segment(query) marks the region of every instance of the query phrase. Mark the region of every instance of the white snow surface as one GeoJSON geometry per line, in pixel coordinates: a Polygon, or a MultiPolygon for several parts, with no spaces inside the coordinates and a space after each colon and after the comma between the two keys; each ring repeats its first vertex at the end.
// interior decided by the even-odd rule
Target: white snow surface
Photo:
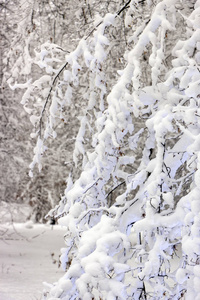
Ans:
{"type": "Polygon", "coordinates": [[[30,221],[26,223],[0,224],[0,300],[38,300],[42,299],[42,293],[45,288],[42,282],[46,282],[52,284],[58,280],[65,273],[60,266],[59,268],[59,262],[60,248],[64,246],[64,241],[63,237],[65,233],[65,229],[58,225],[53,226],[41,224],[34,224],[30,221]]]}

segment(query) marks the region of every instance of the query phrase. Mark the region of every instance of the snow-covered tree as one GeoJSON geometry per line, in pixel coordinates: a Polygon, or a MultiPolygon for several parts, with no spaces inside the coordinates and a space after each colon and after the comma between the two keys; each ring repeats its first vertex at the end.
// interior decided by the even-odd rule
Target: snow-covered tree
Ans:
{"type": "MultiPolygon", "coordinates": [[[[42,86],[37,88],[37,84],[48,74],[52,75],[51,70],[52,66],[54,71],[60,68],[61,63],[68,52],[74,48],[78,40],[84,35],[86,28],[91,27],[91,20],[95,17],[97,21],[101,18],[98,12],[104,15],[109,9],[115,9],[117,1],[102,3],[101,2],[91,3],[83,1],[63,1],[44,1],[24,2],[20,5],[15,3],[17,10],[10,10],[10,18],[19,25],[14,27],[14,32],[11,36],[11,44],[9,52],[4,46],[4,52],[8,54],[4,61],[4,82],[6,77],[8,82],[12,87],[15,82],[24,82],[32,80],[33,84],[24,96],[26,97],[30,91],[32,99],[36,96],[37,100],[31,101],[32,107],[24,108],[27,113],[31,113],[31,108],[34,113],[40,114],[41,103],[45,98],[45,93],[49,88],[49,82],[43,82],[42,86]],[[52,53],[52,61],[49,60],[49,67],[45,68],[39,53],[42,52],[46,60],[46,56],[49,49],[52,53]],[[73,21],[69,16],[74,15],[73,21]],[[44,89],[41,93],[40,87],[44,89]]],[[[65,118],[71,125],[73,130],[68,131],[66,123],[63,118],[61,122],[57,127],[56,133],[59,137],[52,142],[51,137],[48,141],[48,155],[43,155],[43,173],[36,172],[30,182],[27,182],[27,176],[23,177],[27,170],[27,161],[31,161],[32,152],[26,149],[27,145],[25,141],[29,139],[30,130],[27,121],[30,117],[32,124],[37,120],[33,117],[27,115],[27,118],[22,117],[22,112],[18,109],[19,103],[15,103],[15,99],[20,99],[20,94],[27,85],[17,85],[18,89],[13,87],[13,93],[7,91],[4,83],[4,95],[9,95],[9,99],[5,103],[8,112],[10,112],[11,107],[15,107],[16,114],[11,118],[22,127],[23,132],[19,132],[21,142],[19,151],[18,139],[15,138],[16,134],[11,127],[4,136],[12,135],[12,141],[7,137],[7,144],[9,144],[9,155],[5,155],[2,151],[2,161],[7,171],[3,171],[7,178],[11,178],[11,182],[6,181],[2,175],[2,186],[6,190],[10,192],[9,196],[2,192],[2,199],[16,199],[11,195],[17,195],[19,200],[28,202],[33,208],[33,218],[41,221],[50,208],[54,207],[59,200],[60,194],[64,192],[68,170],[74,169],[72,153],[79,122],[77,118],[83,107],[81,102],[82,92],[78,87],[75,95],[77,99],[73,108],[66,110],[66,114],[65,118]],[[18,152],[18,161],[17,170],[9,159],[10,153],[18,152]],[[15,174],[19,174],[18,178],[15,174]],[[25,126],[27,129],[23,130],[25,126]]],[[[125,43],[119,37],[114,36],[116,46],[125,43]]],[[[74,173],[74,177],[77,178],[79,165],[74,173]]],[[[86,90],[86,86],[83,82],[82,90],[86,90]]],[[[118,47],[117,54],[122,48],[118,47]]]]}
{"type": "MultiPolygon", "coordinates": [[[[200,299],[200,203],[199,199],[200,173],[199,135],[200,125],[199,101],[200,97],[200,1],[162,0],[130,0],[118,6],[118,11],[96,17],[93,29],[88,31],[73,51],[66,52],[63,48],[50,42],[42,44],[40,49],[36,49],[32,63],[47,72],[33,82],[26,80],[23,85],[9,81],[12,88],[22,87],[26,89],[22,102],[26,110],[31,112],[31,120],[35,127],[33,135],[37,140],[30,172],[31,177],[36,164],[42,170],[42,158],[48,151],[47,146],[51,138],[58,139],[57,133],[65,124],[72,140],[76,134],[73,155],[74,167],[70,169],[66,190],[59,204],[48,214],[59,219],[59,223],[66,227],[65,246],[62,250],[61,262],[66,274],[44,294],[44,299],[80,299],[84,300],[101,299],[200,299]],[[77,117],[81,123],[78,132],[68,120],[72,121],[77,117]],[[116,36],[120,35],[121,45],[116,46],[116,36]],[[124,57],[120,56],[123,49],[124,57]],[[116,71],[116,66],[122,70],[116,71]]],[[[94,1],[85,1],[88,5],[94,1]]]]}

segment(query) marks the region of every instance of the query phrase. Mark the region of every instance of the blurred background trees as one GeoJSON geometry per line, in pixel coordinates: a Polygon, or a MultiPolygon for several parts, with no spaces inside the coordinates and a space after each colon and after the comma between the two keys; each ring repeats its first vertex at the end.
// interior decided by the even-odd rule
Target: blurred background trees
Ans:
{"type": "MultiPolygon", "coordinates": [[[[31,129],[26,113],[21,110],[21,106],[19,100],[21,96],[20,92],[12,92],[9,87],[5,82],[6,56],[11,47],[12,41],[16,34],[19,18],[17,12],[20,6],[18,1],[1,1],[0,6],[0,20],[1,24],[0,29],[0,33],[1,37],[0,42],[0,104],[0,124],[1,128],[0,147],[0,153],[1,175],[0,177],[1,201],[14,202],[19,200],[19,196],[22,192],[27,182],[28,178],[26,175],[27,166],[26,166],[30,158],[29,154],[32,147],[30,140],[25,140],[31,129]]],[[[14,52],[12,56],[15,56],[14,52]]]]}

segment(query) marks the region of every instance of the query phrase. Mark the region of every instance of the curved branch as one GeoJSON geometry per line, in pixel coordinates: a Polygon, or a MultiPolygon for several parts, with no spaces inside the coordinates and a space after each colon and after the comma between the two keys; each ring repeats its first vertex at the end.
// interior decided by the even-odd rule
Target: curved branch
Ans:
{"type": "MultiPolygon", "coordinates": [[[[49,101],[51,94],[52,91],[56,81],[59,76],[66,67],[68,64],[68,62],[65,62],[64,65],[63,65],[55,76],[53,80],[47,97],[42,110],[39,122],[39,131],[38,133],[41,140],[42,123],[43,116],[47,105],[49,101]]],[[[119,16],[128,6],[130,4],[131,0],[128,0],[126,4],[117,12],[115,17],[119,16]]],[[[103,23],[103,20],[96,25],[96,26],[85,38],[86,41],[92,33],[103,23]]]]}
{"type": "Polygon", "coordinates": [[[62,72],[68,64],[68,62],[64,62],[66,63],[63,65],[55,76],[52,82],[51,86],[49,90],[49,92],[43,107],[40,118],[39,123],[39,135],[41,139],[42,122],[42,119],[47,105],[51,95],[51,93],[53,89],[55,83],[57,79],[62,72]]]}
{"type": "MultiPolygon", "coordinates": [[[[115,18],[121,14],[126,8],[128,8],[129,3],[130,5],[131,0],[129,0],[116,14],[115,18]]],[[[92,34],[103,22],[103,20],[101,20],[91,31],[85,38],[86,41],[92,34]]]]}
{"type": "Polygon", "coordinates": [[[107,199],[110,195],[111,194],[119,187],[127,182],[125,181],[122,182],[116,186],[107,194],[105,198],[107,199]]]}

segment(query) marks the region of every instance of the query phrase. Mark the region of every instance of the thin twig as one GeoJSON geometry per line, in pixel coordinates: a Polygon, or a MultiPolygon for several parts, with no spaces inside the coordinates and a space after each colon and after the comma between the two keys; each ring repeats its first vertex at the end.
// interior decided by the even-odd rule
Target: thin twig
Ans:
{"type": "Polygon", "coordinates": [[[122,11],[126,9],[130,3],[132,1],[130,0],[118,11],[117,15],[120,15],[122,11]]]}
{"type": "Polygon", "coordinates": [[[109,209],[108,209],[105,207],[100,207],[96,208],[93,208],[89,209],[85,212],[80,215],[76,224],[79,224],[89,213],[93,212],[97,212],[101,211],[99,212],[103,211],[108,213],[109,215],[109,209]]]}
{"type": "Polygon", "coordinates": [[[109,196],[109,195],[113,193],[117,188],[126,183],[126,181],[124,181],[122,182],[116,186],[106,195],[106,200],[109,196]]]}

